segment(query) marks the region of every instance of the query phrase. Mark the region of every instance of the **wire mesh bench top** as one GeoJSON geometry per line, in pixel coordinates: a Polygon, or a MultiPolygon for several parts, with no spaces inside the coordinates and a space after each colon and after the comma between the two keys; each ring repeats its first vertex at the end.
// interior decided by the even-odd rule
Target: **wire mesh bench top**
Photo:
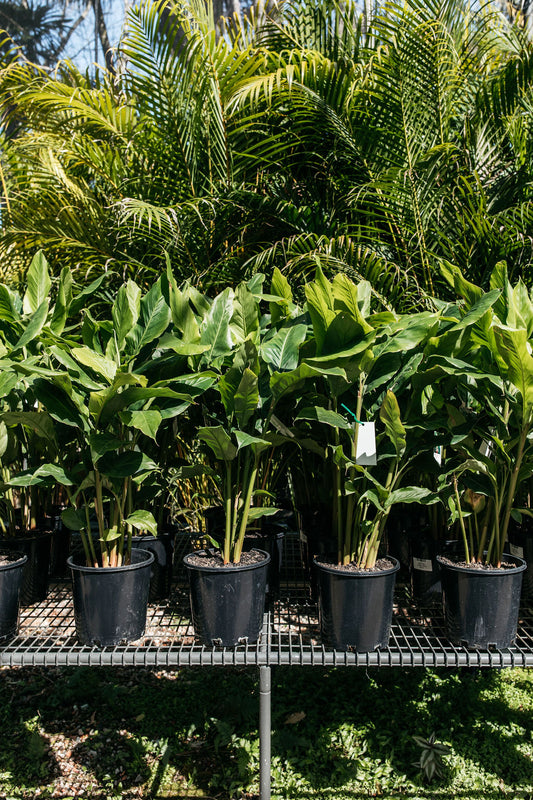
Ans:
{"type": "Polygon", "coordinates": [[[312,601],[297,556],[297,541],[289,539],[279,598],[270,603],[264,617],[262,635],[257,643],[230,648],[205,647],[195,639],[190,617],[187,586],[180,564],[185,541],[178,546],[176,557],[176,580],[170,598],[163,603],[149,605],[145,635],[140,641],[126,645],[100,649],[81,645],[76,641],[70,583],[66,580],[52,585],[46,601],[21,609],[19,635],[0,649],[0,666],[64,666],[105,665],[172,668],[183,666],[260,666],[264,665],[445,667],[533,667],[533,608],[522,607],[516,644],[508,649],[474,650],[453,646],[446,637],[439,598],[434,598],[429,604],[417,605],[411,602],[407,592],[399,587],[394,613],[389,646],[384,649],[366,653],[336,651],[321,644],[317,605],[312,601]]]}

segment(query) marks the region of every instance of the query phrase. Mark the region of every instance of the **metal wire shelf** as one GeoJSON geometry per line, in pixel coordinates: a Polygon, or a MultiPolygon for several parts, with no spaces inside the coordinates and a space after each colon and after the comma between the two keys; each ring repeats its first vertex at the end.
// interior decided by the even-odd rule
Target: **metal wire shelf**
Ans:
{"type": "Polygon", "coordinates": [[[388,648],[367,653],[341,652],[325,647],[320,640],[317,605],[310,599],[302,567],[298,562],[298,541],[289,537],[286,543],[286,567],[281,577],[280,598],[270,603],[264,618],[263,631],[258,643],[230,648],[205,647],[195,640],[189,613],[188,594],[182,570],[180,546],[176,555],[176,581],[170,599],[162,604],[149,606],[145,636],[137,642],[128,645],[99,649],[78,644],[76,640],[70,586],[67,582],[54,584],[46,601],[21,610],[20,628],[18,636],[0,649],[0,666],[64,666],[107,665],[169,668],[187,666],[273,666],[277,665],[443,667],[533,667],[533,608],[522,608],[516,644],[510,649],[472,650],[452,645],[446,637],[441,610],[438,601],[419,608],[398,595],[388,648]]]}

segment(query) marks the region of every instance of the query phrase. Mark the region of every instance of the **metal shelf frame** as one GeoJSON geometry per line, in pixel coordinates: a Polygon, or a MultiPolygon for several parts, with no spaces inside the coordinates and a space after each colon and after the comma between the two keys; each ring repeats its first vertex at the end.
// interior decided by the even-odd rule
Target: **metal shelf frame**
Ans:
{"type": "Polygon", "coordinates": [[[19,634],[0,649],[0,666],[122,666],[165,668],[218,666],[225,667],[253,666],[260,669],[260,800],[270,800],[270,750],[271,668],[275,666],[364,667],[502,668],[507,667],[533,667],[533,608],[522,607],[516,644],[508,649],[474,650],[452,645],[446,637],[439,600],[417,606],[411,602],[407,592],[398,592],[388,648],[371,652],[336,651],[321,644],[317,605],[311,600],[299,558],[298,540],[294,537],[286,539],[287,556],[278,598],[269,602],[264,618],[262,633],[258,642],[231,648],[207,647],[196,642],[190,617],[187,585],[179,565],[188,538],[184,536],[178,547],[173,593],[163,604],[149,606],[145,636],[141,640],[123,646],[100,648],[80,645],[76,640],[70,585],[67,581],[52,584],[47,600],[21,610],[19,634]]]}

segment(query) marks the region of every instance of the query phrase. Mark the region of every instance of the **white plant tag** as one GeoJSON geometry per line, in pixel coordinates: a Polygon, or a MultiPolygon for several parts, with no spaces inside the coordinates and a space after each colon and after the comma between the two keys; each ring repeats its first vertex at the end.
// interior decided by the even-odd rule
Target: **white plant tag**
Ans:
{"type": "Polygon", "coordinates": [[[417,570],[427,572],[433,572],[433,565],[431,559],[424,559],[413,557],[412,561],[414,570],[417,570]]]}
{"type": "Polygon", "coordinates": [[[509,546],[510,554],[516,557],[523,558],[524,556],[524,552],[523,547],[519,546],[520,545],[509,544],[509,546]]]}
{"type": "Polygon", "coordinates": [[[480,454],[484,457],[490,458],[492,457],[493,443],[486,440],[483,440],[480,446],[479,450],[480,454]]]}
{"type": "Polygon", "coordinates": [[[440,467],[442,463],[442,459],[443,447],[441,446],[435,446],[433,450],[433,455],[435,460],[440,467]]]}
{"type": "Polygon", "coordinates": [[[363,422],[358,424],[358,435],[356,457],[356,461],[357,465],[370,466],[376,465],[377,461],[375,430],[375,422],[363,422]]]}

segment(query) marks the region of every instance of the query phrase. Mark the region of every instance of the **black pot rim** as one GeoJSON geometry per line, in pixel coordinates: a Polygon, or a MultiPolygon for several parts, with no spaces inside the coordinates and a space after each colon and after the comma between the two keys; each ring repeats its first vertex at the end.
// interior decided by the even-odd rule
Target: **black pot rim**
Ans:
{"type": "Polygon", "coordinates": [[[86,574],[111,574],[130,571],[143,568],[152,564],[154,560],[154,554],[146,550],[139,548],[132,548],[132,557],[134,552],[142,554],[144,558],[138,562],[114,567],[94,567],[75,563],[76,556],[69,556],[67,560],[67,565],[71,570],[86,574]]]}
{"type": "Polygon", "coordinates": [[[18,568],[22,566],[27,562],[28,558],[27,554],[22,555],[19,553],[11,552],[6,549],[2,550],[0,548],[0,554],[12,556],[16,554],[18,556],[15,560],[11,561],[6,564],[0,564],[0,571],[6,571],[10,569],[18,568]]]}
{"type": "Polygon", "coordinates": [[[365,579],[377,578],[390,575],[396,572],[400,569],[400,561],[391,555],[382,556],[393,563],[393,566],[388,569],[373,571],[359,570],[361,571],[346,570],[324,564],[318,561],[316,556],[313,559],[313,565],[319,569],[329,573],[349,577],[365,579]]]}
{"type": "Polygon", "coordinates": [[[515,566],[510,568],[505,569],[492,567],[488,569],[477,569],[470,566],[451,563],[452,559],[447,556],[437,555],[436,560],[441,568],[470,575],[474,578],[486,576],[497,576],[514,575],[523,571],[527,568],[527,564],[525,560],[519,557],[504,553],[504,559],[507,563],[511,562],[515,562],[515,566]]]}
{"type": "Polygon", "coordinates": [[[249,564],[234,564],[214,567],[187,563],[189,558],[205,551],[195,551],[184,556],[183,562],[187,569],[194,570],[204,573],[209,573],[222,574],[225,572],[232,574],[238,572],[242,572],[257,569],[268,565],[271,559],[270,555],[266,552],[257,548],[251,548],[253,552],[261,553],[264,557],[262,561],[249,564]]]}
{"type": "Polygon", "coordinates": [[[0,538],[0,548],[9,549],[9,542],[29,542],[47,538],[51,538],[54,532],[50,529],[39,529],[41,530],[25,531],[23,533],[12,536],[8,536],[0,538]]]}

